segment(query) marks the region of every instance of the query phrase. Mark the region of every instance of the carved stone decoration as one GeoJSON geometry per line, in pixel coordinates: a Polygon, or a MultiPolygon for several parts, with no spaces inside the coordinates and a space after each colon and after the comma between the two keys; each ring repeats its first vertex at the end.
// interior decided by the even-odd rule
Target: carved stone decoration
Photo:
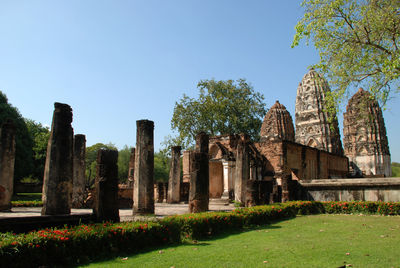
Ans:
{"type": "Polygon", "coordinates": [[[339,155],[343,155],[343,150],[341,142],[337,119],[335,119],[331,122],[329,122],[329,116],[325,108],[325,94],[330,91],[329,85],[325,79],[315,71],[312,68],[303,78],[298,87],[297,92],[295,111],[295,123],[296,129],[295,138],[296,142],[304,145],[313,147],[339,155]]]}
{"type": "Polygon", "coordinates": [[[285,106],[276,101],[276,102],[269,110],[265,116],[263,123],[261,127],[260,136],[263,141],[272,140],[286,140],[294,142],[295,136],[293,122],[292,118],[289,112],[287,111],[285,106]]]}
{"type": "Polygon", "coordinates": [[[343,139],[345,155],[349,158],[350,164],[350,171],[352,176],[370,176],[374,175],[387,176],[391,176],[391,161],[385,125],[381,109],[377,101],[373,99],[370,93],[360,88],[356,94],[350,99],[344,114],[344,131],[343,129],[344,141],[343,139]]]}

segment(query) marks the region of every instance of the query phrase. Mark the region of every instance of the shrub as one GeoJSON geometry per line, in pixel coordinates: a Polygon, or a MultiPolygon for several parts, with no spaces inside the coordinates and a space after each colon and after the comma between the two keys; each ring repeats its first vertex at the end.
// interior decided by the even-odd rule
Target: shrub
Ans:
{"type": "Polygon", "coordinates": [[[122,253],[132,253],[149,247],[181,242],[187,239],[196,239],[208,237],[254,225],[266,224],[275,221],[294,217],[299,214],[344,213],[354,213],[392,215],[400,215],[400,203],[388,202],[326,202],[295,201],[285,203],[236,209],[230,212],[212,212],[172,216],[164,218],[156,222],[126,222],[113,224],[109,223],[81,225],[70,228],[66,227],[58,229],[46,229],[24,234],[0,233],[0,259],[11,266],[24,267],[35,267],[45,265],[73,265],[122,253]]]}

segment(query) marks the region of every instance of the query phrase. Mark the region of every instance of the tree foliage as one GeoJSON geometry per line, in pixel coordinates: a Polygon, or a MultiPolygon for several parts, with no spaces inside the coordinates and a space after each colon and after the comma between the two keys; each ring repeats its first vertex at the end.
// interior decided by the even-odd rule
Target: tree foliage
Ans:
{"type": "Polygon", "coordinates": [[[296,24],[296,33],[291,47],[298,46],[300,39],[306,39],[308,45],[311,40],[320,54],[320,62],[313,66],[323,73],[328,80],[332,88],[331,98],[333,103],[338,104],[344,98],[349,98],[350,88],[357,86],[362,86],[370,91],[377,100],[384,104],[390,96],[391,91],[399,93],[400,61],[399,41],[400,31],[400,1],[396,0],[303,0],[302,5],[305,9],[304,17],[296,24]]]}
{"type": "Polygon", "coordinates": [[[173,117],[171,123],[172,129],[177,131],[180,135],[172,142],[176,145],[180,145],[186,148],[192,144],[194,136],[201,131],[205,131],[210,135],[215,135],[241,133],[247,133],[255,140],[258,136],[260,127],[262,123],[262,119],[266,112],[263,95],[255,91],[243,78],[236,81],[231,80],[221,81],[213,80],[203,80],[198,83],[199,94],[198,98],[192,98],[184,94],[182,99],[175,103],[173,117]]]}
{"type": "Polygon", "coordinates": [[[117,150],[117,149],[113,143],[105,144],[101,143],[97,143],[93,145],[86,148],[86,153],[85,158],[86,158],[85,162],[86,168],[86,181],[88,186],[93,186],[96,175],[97,154],[100,149],[108,149],[117,150]]]}
{"type": "Polygon", "coordinates": [[[167,155],[161,152],[158,152],[154,154],[154,181],[157,182],[167,182],[169,178],[170,163],[170,159],[167,156],[167,155]]]}
{"type": "Polygon", "coordinates": [[[127,181],[129,173],[129,163],[131,151],[131,148],[126,145],[119,151],[118,156],[118,176],[119,182],[121,182],[122,183],[127,181]]]}
{"type": "Polygon", "coordinates": [[[45,165],[47,150],[48,141],[50,136],[50,132],[49,128],[44,126],[40,123],[35,122],[34,120],[28,119],[24,119],[30,136],[33,142],[33,148],[32,146],[33,153],[33,157],[34,167],[31,175],[32,177],[41,181],[43,180],[44,169],[45,165]]]}
{"type": "Polygon", "coordinates": [[[26,124],[18,109],[9,104],[6,95],[0,91],[0,128],[3,123],[9,120],[13,123],[16,129],[16,151],[14,171],[14,180],[17,181],[21,180],[22,178],[30,176],[32,174],[34,167],[32,146],[33,148],[33,141],[30,135],[26,124]]]}

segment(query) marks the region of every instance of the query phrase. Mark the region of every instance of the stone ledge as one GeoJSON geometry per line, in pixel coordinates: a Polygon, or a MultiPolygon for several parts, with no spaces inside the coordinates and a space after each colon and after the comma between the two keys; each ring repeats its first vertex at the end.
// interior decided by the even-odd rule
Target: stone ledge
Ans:
{"type": "Polygon", "coordinates": [[[307,188],[312,187],[377,187],[400,186],[400,178],[396,177],[390,178],[387,177],[383,178],[359,178],[355,179],[351,178],[343,179],[325,179],[305,181],[299,181],[300,185],[307,188]]]}

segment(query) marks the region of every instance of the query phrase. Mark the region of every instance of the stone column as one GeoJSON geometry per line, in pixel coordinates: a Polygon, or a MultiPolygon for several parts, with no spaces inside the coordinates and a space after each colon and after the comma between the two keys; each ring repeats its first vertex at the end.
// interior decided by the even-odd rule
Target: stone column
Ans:
{"type": "Polygon", "coordinates": [[[133,209],[133,214],[154,214],[154,186],[153,182],[154,178],[154,148],[153,144],[154,122],[147,120],[137,120],[136,154],[135,159],[134,187],[133,196],[134,200],[133,209]]]}
{"type": "Polygon", "coordinates": [[[95,184],[96,194],[94,212],[97,221],[108,221],[119,222],[118,191],[118,168],[117,163],[118,155],[118,151],[114,150],[106,149],[99,149],[97,157],[96,180],[95,184]]]}
{"type": "Polygon", "coordinates": [[[11,198],[13,194],[13,178],[14,174],[15,154],[15,126],[11,122],[7,122],[2,125],[0,132],[0,211],[11,211],[11,198]]]}
{"type": "Polygon", "coordinates": [[[246,184],[247,185],[246,192],[246,207],[250,207],[255,206],[259,204],[259,181],[253,180],[248,180],[246,184]]]}
{"type": "Polygon", "coordinates": [[[180,185],[181,181],[180,176],[180,161],[181,147],[179,146],[175,146],[171,148],[171,166],[169,175],[168,192],[167,202],[170,203],[179,203],[180,199],[180,185]]]}
{"type": "Polygon", "coordinates": [[[73,188],[72,203],[72,207],[76,208],[80,208],[83,206],[85,198],[85,160],[86,142],[85,135],[79,134],[74,136],[73,159],[73,188]]]}
{"type": "Polygon", "coordinates": [[[128,187],[131,188],[133,187],[134,180],[135,162],[135,148],[131,148],[130,158],[129,162],[128,175],[128,187]]]}
{"type": "Polygon", "coordinates": [[[56,103],[54,105],[55,109],[53,114],[53,118],[50,137],[48,144],[43,183],[42,200],[43,202],[42,215],[49,215],[70,214],[72,194],[73,170],[73,129],[71,125],[72,121],[72,110],[70,106],[66,104],[56,103]]]}
{"type": "Polygon", "coordinates": [[[230,171],[229,162],[227,161],[222,161],[223,169],[223,193],[221,198],[228,199],[229,197],[229,176],[230,171]]]}
{"type": "Polygon", "coordinates": [[[201,152],[191,152],[190,159],[190,164],[191,174],[190,179],[189,202],[189,212],[192,213],[204,212],[208,210],[209,200],[209,177],[208,158],[208,154],[201,152]]]}
{"type": "Polygon", "coordinates": [[[195,139],[196,141],[196,151],[198,152],[202,152],[208,154],[209,148],[209,135],[204,132],[199,132],[201,133],[197,134],[195,139]]]}
{"type": "Polygon", "coordinates": [[[238,142],[236,156],[236,167],[235,190],[235,200],[245,206],[246,194],[246,186],[250,176],[250,167],[249,152],[246,140],[239,140],[238,142]]]}

